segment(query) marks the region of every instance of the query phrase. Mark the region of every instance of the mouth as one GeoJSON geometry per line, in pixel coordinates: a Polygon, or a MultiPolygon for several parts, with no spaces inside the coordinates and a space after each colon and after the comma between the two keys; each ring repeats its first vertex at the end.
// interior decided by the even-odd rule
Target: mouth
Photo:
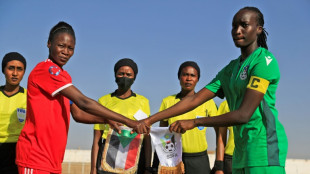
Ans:
{"type": "Polygon", "coordinates": [[[185,86],[188,87],[192,86],[192,84],[190,83],[185,83],[185,86]]]}

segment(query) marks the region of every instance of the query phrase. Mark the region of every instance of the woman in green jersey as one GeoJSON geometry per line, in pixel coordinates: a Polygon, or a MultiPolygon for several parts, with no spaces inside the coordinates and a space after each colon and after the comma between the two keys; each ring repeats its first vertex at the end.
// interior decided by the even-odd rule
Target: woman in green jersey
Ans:
{"type": "Polygon", "coordinates": [[[183,133],[198,126],[234,126],[235,146],[235,150],[233,156],[233,173],[285,173],[285,163],[288,143],[284,128],[278,119],[278,113],[275,107],[275,96],[280,77],[279,67],[277,61],[269,51],[266,42],[266,32],[264,28],[264,18],[260,10],[254,7],[244,7],[237,12],[233,18],[231,34],[236,47],[240,48],[241,54],[237,59],[233,60],[217,74],[217,76],[204,88],[194,95],[185,98],[172,107],[143,120],[145,124],[150,125],[158,121],[188,112],[203,103],[217,96],[226,98],[231,112],[215,117],[210,117],[188,120],[177,121],[170,126],[170,130],[183,133]]]}

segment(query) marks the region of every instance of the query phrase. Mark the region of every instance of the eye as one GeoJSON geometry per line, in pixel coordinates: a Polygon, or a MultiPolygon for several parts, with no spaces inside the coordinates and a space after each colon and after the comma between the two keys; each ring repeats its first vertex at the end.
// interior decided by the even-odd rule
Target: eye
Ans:
{"type": "Polygon", "coordinates": [[[248,28],[249,24],[245,23],[240,24],[242,25],[242,27],[246,28],[247,26],[248,28]]]}

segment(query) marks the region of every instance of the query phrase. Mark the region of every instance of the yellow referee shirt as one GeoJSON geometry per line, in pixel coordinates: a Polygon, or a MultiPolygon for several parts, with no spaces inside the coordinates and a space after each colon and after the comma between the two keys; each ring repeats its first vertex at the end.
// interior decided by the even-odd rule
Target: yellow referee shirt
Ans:
{"type": "MultiPolygon", "coordinates": [[[[140,110],[144,112],[148,117],[150,114],[149,100],[143,96],[132,92],[131,96],[125,99],[121,99],[115,96],[115,92],[101,97],[98,101],[101,104],[107,108],[126,117],[130,119],[135,120],[134,115],[140,110]]],[[[94,127],[95,130],[104,130],[104,132],[102,136],[102,138],[106,139],[108,134],[109,126],[108,124],[95,124],[94,127]]]]}
{"type": "Polygon", "coordinates": [[[20,132],[24,125],[26,116],[26,100],[27,94],[26,89],[20,87],[19,91],[15,94],[11,96],[7,96],[3,91],[4,86],[1,86],[0,89],[0,143],[13,143],[17,142],[20,132]]]}
{"type": "MultiPolygon", "coordinates": [[[[182,148],[183,152],[188,153],[196,153],[201,152],[207,150],[208,146],[206,138],[206,127],[197,127],[195,128],[187,131],[183,134],[182,135],[182,148]]],[[[208,101],[199,106],[193,110],[184,114],[170,118],[168,120],[169,125],[173,123],[178,120],[184,120],[193,119],[201,117],[209,117],[216,116],[217,112],[217,108],[215,103],[212,99],[208,101]]],[[[174,105],[180,101],[180,98],[177,97],[177,95],[172,95],[163,99],[161,104],[160,111],[164,110],[174,105]]]]}

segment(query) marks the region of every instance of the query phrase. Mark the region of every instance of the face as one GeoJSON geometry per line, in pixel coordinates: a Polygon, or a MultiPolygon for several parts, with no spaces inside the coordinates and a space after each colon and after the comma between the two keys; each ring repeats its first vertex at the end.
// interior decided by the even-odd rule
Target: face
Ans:
{"type": "Polygon", "coordinates": [[[5,77],[6,79],[6,83],[14,86],[19,85],[19,84],[23,77],[25,72],[24,64],[21,62],[17,60],[13,60],[8,62],[4,70],[5,77]]]}
{"type": "Polygon", "coordinates": [[[198,81],[198,74],[196,69],[190,66],[188,66],[183,68],[180,74],[179,81],[180,79],[180,84],[182,88],[182,90],[190,91],[195,89],[195,87],[198,81]]]}
{"type": "Polygon", "coordinates": [[[257,15],[255,12],[247,10],[241,10],[234,16],[232,24],[232,30],[231,32],[233,40],[236,46],[240,48],[247,47],[254,44],[257,46],[257,40],[258,36],[262,31],[262,26],[258,26],[257,19],[257,15]]]}
{"type": "Polygon", "coordinates": [[[48,41],[49,55],[50,53],[49,57],[53,60],[52,61],[61,67],[66,64],[74,53],[75,44],[75,40],[73,36],[67,33],[63,32],[56,35],[52,42],[48,41]]]}
{"type": "Polygon", "coordinates": [[[123,66],[119,68],[116,73],[116,77],[123,77],[134,78],[135,75],[133,69],[129,66],[123,66]]]}

